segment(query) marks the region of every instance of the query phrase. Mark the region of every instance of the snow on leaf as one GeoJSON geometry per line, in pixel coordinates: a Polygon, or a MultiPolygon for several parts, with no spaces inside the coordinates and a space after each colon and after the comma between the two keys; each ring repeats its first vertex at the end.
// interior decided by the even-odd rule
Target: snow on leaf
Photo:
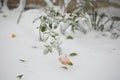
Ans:
{"type": "Polygon", "coordinates": [[[49,52],[52,53],[52,47],[49,45],[44,45],[45,47],[43,51],[44,55],[48,54],[49,52]]]}
{"type": "Polygon", "coordinates": [[[47,54],[50,53],[48,52],[50,51],[46,48],[46,50],[45,48],[43,52],[45,56],[47,54]]]}

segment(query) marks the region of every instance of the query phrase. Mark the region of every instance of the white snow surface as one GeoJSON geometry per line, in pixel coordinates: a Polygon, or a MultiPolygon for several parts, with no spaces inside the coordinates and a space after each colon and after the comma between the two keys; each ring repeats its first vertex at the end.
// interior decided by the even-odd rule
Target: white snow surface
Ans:
{"type": "Polygon", "coordinates": [[[19,76],[17,75],[23,74],[22,80],[120,80],[120,38],[116,39],[111,39],[110,37],[102,36],[101,33],[93,31],[85,35],[78,36],[74,36],[74,40],[67,40],[64,35],[62,38],[63,42],[62,47],[64,53],[67,54],[74,52],[76,52],[78,55],[74,57],[70,57],[70,59],[73,63],[75,65],[71,66],[67,66],[69,67],[68,71],[60,67],[64,66],[58,60],[59,57],[57,52],[55,50],[54,52],[47,55],[43,55],[43,44],[46,42],[40,42],[39,40],[39,36],[38,31],[36,28],[39,23],[34,24],[33,21],[35,18],[39,17],[42,12],[39,10],[34,10],[29,10],[24,12],[21,19],[19,24],[16,24],[18,18],[19,12],[14,10],[15,11],[9,11],[2,13],[0,13],[0,80],[21,80],[16,77],[19,76]],[[10,37],[13,33],[17,36],[14,38],[10,37]],[[21,62],[20,59],[26,60],[26,62],[21,62]]]}
{"type": "Polygon", "coordinates": [[[116,16],[120,17],[120,8],[108,7],[106,8],[102,8],[98,9],[99,13],[101,14],[102,13],[106,13],[108,16],[113,17],[111,16],[116,16]]]}
{"type": "Polygon", "coordinates": [[[111,2],[120,4],[120,0],[109,0],[109,2],[111,2]]]}

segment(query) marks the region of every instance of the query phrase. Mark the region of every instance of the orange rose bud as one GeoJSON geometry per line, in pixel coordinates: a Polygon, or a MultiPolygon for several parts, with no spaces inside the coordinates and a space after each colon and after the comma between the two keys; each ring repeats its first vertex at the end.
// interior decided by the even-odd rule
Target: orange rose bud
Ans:
{"type": "Polygon", "coordinates": [[[67,65],[71,65],[72,66],[73,65],[71,61],[69,59],[67,55],[61,55],[59,58],[59,60],[62,64],[67,65]]]}

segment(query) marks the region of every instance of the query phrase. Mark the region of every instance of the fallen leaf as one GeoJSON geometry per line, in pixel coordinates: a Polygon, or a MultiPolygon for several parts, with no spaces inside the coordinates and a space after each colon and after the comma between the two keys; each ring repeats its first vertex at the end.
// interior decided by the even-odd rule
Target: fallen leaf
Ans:
{"type": "Polygon", "coordinates": [[[71,62],[69,62],[68,65],[73,66],[73,63],[71,62]]]}
{"type": "Polygon", "coordinates": [[[25,60],[21,59],[19,60],[22,62],[27,62],[25,60]]]}
{"type": "Polygon", "coordinates": [[[14,34],[12,34],[11,37],[14,38],[17,36],[14,34]]]}
{"type": "Polygon", "coordinates": [[[7,15],[3,15],[4,18],[8,16],[7,15]]]}
{"type": "Polygon", "coordinates": [[[72,53],[70,54],[68,55],[70,56],[77,56],[77,53],[72,53]]]}
{"type": "Polygon", "coordinates": [[[23,77],[23,74],[21,74],[16,77],[20,79],[23,77]]]}
{"type": "Polygon", "coordinates": [[[37,46],[32,46],[32,48],[37,48],[37,46]]]}
{"type": "Polygon", "coordinates": [[[60,67],[67,70],[68,68],[64,66],[62,67],[60,67]]]}
{"type": "Polygon", "coordinates": [[[69,35],[68,37],[67,35],[67,39],[73,39],[73,37],[69,35]]]}

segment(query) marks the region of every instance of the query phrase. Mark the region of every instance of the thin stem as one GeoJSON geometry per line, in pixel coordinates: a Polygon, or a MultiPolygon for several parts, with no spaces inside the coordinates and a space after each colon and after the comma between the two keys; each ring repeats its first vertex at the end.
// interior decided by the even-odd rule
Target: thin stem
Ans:
{"type": "Polygon", "coordinates": [[[39,28],[39,31],[40,41],[42,41],[41,32],[39,28]]]}

